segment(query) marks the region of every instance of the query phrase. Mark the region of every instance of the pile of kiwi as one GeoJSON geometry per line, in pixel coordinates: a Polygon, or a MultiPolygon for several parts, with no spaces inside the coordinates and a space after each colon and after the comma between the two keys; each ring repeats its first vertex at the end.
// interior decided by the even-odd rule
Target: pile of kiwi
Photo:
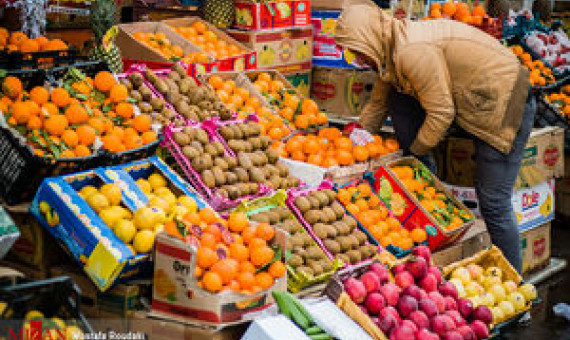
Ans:
{"type": "Polygon", "coordinates": [[[300,211],[307,222],[311,225],[315,235],[321,240],[328,251],[346,263],[354,264],[374,256],[378,249],[373,245],[367,243],[367,235],[357,228],[357,223],[355,219],[346,214],[345,210],[341,204],[336,200],[337,193],[330,189],[320,189],[311,192],[305,196],[300,196],[295,199],[294,204],[300,211]]]}
{"type": "MultiPolygon", "coordinates": [[[[139,72],[133,72],[126,78],[120,79],[120,83],[124,85],[128,89],[130,98],[134,100],[139,110],[143,113],[147,114],[152,117],[152,123],[164,126],[175,120],[177,116],[176,113],[167,106],[164,99],[156,97],[153,97],[153,93],[149,87],[144,82],[144,76],[139,72]]],[[[182,123],[180,119],[176,124],[182,123]]]]}
{"type": "Polygon", "coordinates": [[[233,114],[216,95],[210,87],[197,84],[193,78],[188,76],[186,71],[180,64],[175,64],[170,72],[164,77],[159,77],[155,72],[150,69],[146,69],[144,76],[154,87],[159,93],[163,95],[167,102],[173,105],[177,112],[185,118],[191,121],[203,121],[210,117],[216,116],[223,120],[228,120],[233,118],[233,114]]]}
{"type": "Polygon", "coordinates": [[[224,145],[219,141],[210,141],[209,137],[206,131],[198,127],[191,127],[187,126],[180,131],[173,134],[173,141],[178,144],[183,154],[189,161],[194,169],[200,176],[204,184],[221,196],[234,200],[245,196],[259,193],[259,184],[249,179],[248,171],[239,164],[238,160],[234,157],[227,155],[224,145]]]}
{"type": "Polygon", "coordinates": [[[248,179],[257,183],[262,183],[276,190],[281,189],[286,189],[299,186],[300,182],[298,178],[290,175],[288,169],[283,163],[279,161],[279,155],[277,151],[270,147],[271,141],[270,137],[266,136],[261,136],[261,125],[255,122],[247,122],[242,123],[230,124],[218,128],[219,133],[225,140],[230,148],[234,151],[237,156],[240,166],[248,172],[248,179]]]}
{"type": "Polygon", "coordinates": [[[313,239],[304,229],[287,207],[275,207],[270,210],[254,214],[249,217],[251,220],[262,223],[268,223],[273,226],[288,232],[290,236],[287,241],[287,250],[291,251],[291,255],[287,262],[296,272],[302,272],[311,277],[317,276],[332,271],[332,263],[326,256],[322,249],[316,243],[313,239]]]}

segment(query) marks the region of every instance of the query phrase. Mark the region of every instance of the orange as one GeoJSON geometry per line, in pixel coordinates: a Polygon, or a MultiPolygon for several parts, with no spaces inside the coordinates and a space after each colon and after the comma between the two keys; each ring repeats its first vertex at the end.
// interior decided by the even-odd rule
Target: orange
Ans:
{"type": "Polygon", "coordinates": [[[399,145],[397,141],[393,139],[387,139],[385,142],[385,146],[388,151],[391,152],[397,151],[399,149],[399,145]]]}
{"type": "Polygon", "coordinates": [[[146,132],[150,130],[151,128],[152,122],[151,117],[145,114],[141,114],[136,116],[133,118],[133,127],[139,132],[146,132]]]}
{"type": "Polygon", "coordinates": [[[304,99],[302,103],[302,112],[303,114],[316,115],[318,112],[318,107],[316,103],[311,99],[304,99]]]}
{"type": "Polygon", "coordinates": [[[320,144],[317,140],[313,139],[306,139],[304,143],[303,144],[303,152],[307,154],[315,154],[319,152],[320,150],[320,144]]]}
{"type": "Polygon", "coordinates": [[[256,275],[255,276],[255,281],[257,285],[263,289],[269,289],[273,285],[274,281],[273,277],[270,274],[266,272],[261,272],[256,275]]]}
{"type": "Polygon", "coordinates": [[[244,228],[241,235],[242,235],[243,241],[245,244],[249,244],[251,240],[255,238],[256,232],[256,227],[254,226],[248,225],[248,226],[244,228]]]}
{"type": "Polygon", "coordinates": [[[134,149],[142,146],[143,144],[142,138],[137,134],[126,134],[124,138],[123,139],[124,146],[128,149],[134,149]]]}
{"type": "Polygon", "coordinates": [[[223,80],[220,76],[214,75],[208,79],[208,83],[216,90],[218,90],[222,88],[224,82],[223,80]]]}
{"type": "Polygon", "coordinates": [[[451,17],[455,14],[456,10],[456,6],[453,1],[449,1],[445,3],[444,3],[442,7],[442,12],[449,17],[451,17]]]}
{"type": "Polygon", "coordinates": [[[223,287],[222,280],[219,274],[212,272],[206,272],[203,276],[202,283],[204,288],[209,291],[213,293],[220,291],[223,287]]]}
{"type": "Polygon", "coordinates": [[[44,87],[38,86],[33,88],[30,92],[30,99],[39,105],[43,105],[49,101],[49,93],[44,87]]]}
{"type": "Polygon", "coordinates": [[[272,79],[271,75],[265,72],[258,73],[257,80],[265,81],[266,82],[270,82],[272,79]]]}
{"type": "Polygon", "coordinates": [[[25,102],[19,101],[18,101],[13,104],[11,108],[12,112],[12,115],[18,124],[26,124],[30,118],[31,114],[29,110],[28,106],[25,102]]]}
{"type": "Polygon", "coordinates": [[[347,137],[340,137],[336,139],[335,138],[334,143],[335,147],[340,150],[345,150],[349,151],[352,150],[353,146],[353,144],[351,140],[347,137]]]}
{"type": "Polygon", "coordinates": [[[47,119],[45,120],[44,125],[45,130],[51,135],[60,136],[65,130],[69,124],[69,123],[66,117],[62,115],[52,115],[47,119]]]}
{"type": "Polygon", "coordinates": [[[40,51],[40,46],[36,40],[32,39],[27,39],[22,41],[19,47],[20,47],[20,51],[24,53],[34,53],[40,51]]]}
{"type": "Polygon", "coordinates": [[[308,116],[303,114],[299,115],[295,118],[295,126],[300,129],[306,129],[309,127],[310,121],[308,116]]]}
{"type": "Polygon", "coordinates": [[[126,119],[132,118],[134,110],[132,104],[125,102],[120,102],[115,106],[115,110],[116,114],[126,119]]]}
{"type": "Polygon", "coordinates": [[[221,277],[223,284],[229,283],[237,275],[238,271],[238,265],[234,263],[232,259],[223,259],[213,264],[210,269],[212,272],[216,273],[221,277]]]}
{"type": "Polygon", "coordinates": [[[253,264],[257,267],[264,265],[272,259],[274,255],[274,251],[269,247],[267,246],[263,246],[265,247],[254,248],[256,249],[250,249],[250,256],[252,264],[253,264]]]}
{"type": "Polygon", "coordinates": [[[91,152],[87,146],[80,144],[79,145],[78,144],[74,150],[74,151],[77,157],[85,157],[90,155],[91,153],[91,152]]]}
{"type": "Polygon", "coordinates": [[[27,35],[22,32],[16,31],[17,32],[12,32],[12,33],[9,40],[10,44],[15,45],[19,47],[24,41],[28,40],[28,39],[27,35]]]}
{"type": "Polygon", "coordinates": [[[352,154],[348,151],[341,149],[337,151],[336,156],[336,160],[337,160],[339,165],[344,166],[350,165],[354,164],[354,160],[352,154]]]}
{"type": "Polygon", "coordinates": [[[275,262],[271,264],[268,270],[269,274],[276,278],[276,279],[282,277],[286,272],[286,268],[282,261],[276,261],[275,262]]]}
{"type": "Polygon", "coordinates": [[[210,208],[206,208],[199,211],[200,219],[204,222],[210,224],[218,221],[218,218],[216,213],[210,208]]]}
{"type": "Polygon", "coordinates": [[[415,242],[418,243],[424,242],[427,238],[427,234],[424,229],[418,228],[414,228],[410,234],[411,239],[415,242]]]}
{"type": "Polygon", "coordinates": [[[19,97],[23,90],[23,86],[20,80],[17,78],[13,76],[9,76],[5,77],[2,83],[2,91],[3,91],[5,95],[11,99],[15,99],[19,97]]]}
{"type": "Polygon", "coordinates": [[[51,100],[54,104],[60,108],[67,106],[70,102],[71,100],[69,94],[65,89],[59,87],[54,89],[51,92],[51,100]]]}
{"type": "Polygon", "coordinates": [[[275,232],[273,227],[266,223],[261,223],[257,225],[256,230],[256,236],[266,241],[269,241],[273,239],[274,235],[275,232]]]}
{"type": "Polygon", "coordinates": [[[113,152],[117,152],[124,151],[125,148],[120,139],[115,135],[107,135],[102,138],[103,146],[106,149],[113,152]]]}
{"type": "Polygon", "coordinates": [[[217,243],[217,239],[216,238],[213,234],[207,233],[203,233],[203,234],[200,239],[200,246],[202,247],[209,248],[213,250],[214,250],[217,243]]]}
{"type": "Polygon", "coordinates": [[[359,207],[355,204],[353,203],[351,203],[345,206],[345,207],[348,212],[355,216],[357,216],[358,215],[360,211],[359,207]]]}
{"type": "Polygon", "coordinates": [[[192,24],[192,28],[197,32],[197,34],[201,35],[205,33],[207,29],[207,27],[204,23],[200,21],[197,21],[192,24]]]}
{"type": "Polygon", "coordinates": [[[290,139],[286,142],[285,147],[286,151],[291,153],[295,151],[301,151],[303,145],[299,140],[295,139],[290,139]]]}
{"type": "Polygon", "coordinates": [[[65,130],[61,136],[61,140],[69,147],[71,148],[75,148],[78,144],[79,140],[76,132],[72,130],[65,130]]]}
{"type": "Polygon", "coordinates": [[[87,123],[89,119],[89,114],[85,108],[82,105],[78,104],[72,104],[66,109],[65,114],[70,124],[80,124],[87,123]]]}
{"type": "Polygon", "coordinates": [[[111,89],[110,92],[109,98],[110,98],[112,102],[117,103],[124,101],[128,98],[128,90],[124,85],[120,84],[114,84],[111,89]]]}
{"type": "Polygon", "coordinates": [[[106,92],[110,91],[113,86],[117,83],[115,78],[110,72],[106,71],[101,71],[96,74],[96,75],[93,81],[94,81],[94,85],[96,89],[102,92],[106,92]]]}
{"type": "Polygon", "coordinates": [[[218,260],[218,257],[215,251],[210,248],[206,247],[200,247],[197,252],[196,255],[196,263],[199,267],[204,268],[209,268],[215,264],[218,260]]]}
{"type": "Polygon", "coordinates": [[[245,213],[235,212],[229,215],[228,224],[229,229],[233,232],[237,232],[238,233],[243,231],[249,224],[249,222],[245,213]]]}
{"type": "Polygon", "coordinates": [[[38,44],[40,49],[40,51],[46,50],[45,49],[49,43],[49,40],[44,36],[39,36],[35,38],[35,40],[38,44]]]}
{"type": "Polygon", "coordinates": [[[370,155],[368,150],[365,146],[357,145],[353,147],[353,151],[354,159],[358,162],[364,162],[368,160],[370,155]]]}
{"type": "Polygon", "coordinates": [[[239,262],[248,260],[249,256],[249,251],[247,247],[245,245],[236,243],[234,241],[229,247],[229,249],[230,257],[238,261],[239,262]]]}
{"type": "Polygon", "coordinates": [[[221,241],[221,231],[218,226],[212,225],[214,224],[210,224],[203,228],[203,232],[206,233],[208,233],[214,236],[216,240],[217,243],[221,241]]]}
{"type": "Polygon", "coordinates": [[[38,130],[42,128],[43,124],[42,120],[38,117],[37,116],[33,116],[28,120],[27,125],[28,129],[34,130],[38,130]]]}
{"type": "Polygon", "coordinates": [[[254,274],[250,272],[246,272],[240,271],[236,278],[239,284],[242,289],[247,290],[251,288],[256,282],[254,274]]]}

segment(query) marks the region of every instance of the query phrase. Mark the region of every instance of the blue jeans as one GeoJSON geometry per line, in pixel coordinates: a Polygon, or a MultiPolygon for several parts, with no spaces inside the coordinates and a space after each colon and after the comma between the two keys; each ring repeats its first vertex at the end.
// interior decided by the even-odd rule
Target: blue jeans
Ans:
{"type": "MultiPolygon", "coordinates": [[[[476,162],[475,187],[479,202],[480,210],[491,237],[492,243],[498,247],[517,271],[522,273],[522,256],[519,232],[511,201],[514,186],[521,164],[524,149],[532,129],[536,110],[536,102],[534,96],[529,94],[521,126],[514,141],[512,151],[508,154],[504,154],[485,142],[473,136],[476,149],[476,162]]],[[[389,110],[397,139],[405,154],[409,154],[408,150],[414,140],[425,118],[425,112],[418,101],[410,96],[392,91],[388,101],[389,110]]],[[[436,164],[431,154],[418,158],[435,173],[436,164]]]]}

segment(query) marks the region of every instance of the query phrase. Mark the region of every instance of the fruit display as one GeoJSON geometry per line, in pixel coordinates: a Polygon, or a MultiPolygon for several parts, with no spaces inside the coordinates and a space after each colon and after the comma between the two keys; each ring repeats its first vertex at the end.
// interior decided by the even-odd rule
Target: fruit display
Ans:
{"type": "Polygon", "coordinates": [[[280,313],[287,317],[305,333],[311,340],[332,340],[333,338],[317,325],[308,311],[296,297],[287,292],[274,291],[272,294],[275,300],[280,313]]]}
{"type": "Polygon", "coordinates": [[[442,186],[425,166],[419,162],[415,163],[400,164],[397,162],[390,166],[390,170],[400,182],[417,201],[422,208],[426,210],[437,223],[448,231],[451,231],[460,228],[465,223],[474,219],[471,213],[457,202],[453,197],[444,190],[442,186]]]}
{"type": "Polygon", "coordinates": [[[174,107],[178,114],[190,121],[203,121],[210,117],[219,117],[223,120],[228,120],[233,118],[233,112],[226,107],[223,103],[208,86],[198,85],[192,77],[188,76],[184,68],[179,64],[175,64],[170,71],[156,72],[148,68],[143,72],[145,78],[164,99],[174,107]]]}
{"type": "Polygon", "coordinates": [[[379,197],[374,193],[370,184],[364,181],[355,181],[338,189],[337,200],[343,204],[345,208],[360,224],[372,237],[376,242],[394,253],[395,255],[402,256],[412,249],[413,246],[423,243],[427,240],[427,234],[425,230],[421,228],[415,228],[411,230],[402,227],[400,223],[383,204],[379,197]]]}
{"type": "Polygon", "coordinates": [[[530,80],[531,86],[544,86],[553,84],[556,80],[551,68],[545,64],[540,60],[533,60],[532,56],[528,53],[524,52],[523,48],[519,44],[514,46],[510,47],[510,49],[514,55],[518,58],[521,63],[527,67],[530,71],[530,80]]]}
{"type": "Polygon", "coordinates": [[[553,67],[553,70],[562,75],[570,69],[569,60],[570,62],[570,41],[564,30],[558,30],[547,33],[536,31],[529,32],[524,39],[526,45],[542,59],[553,67]]]}
{"type": "Polygon", "coordinates": [[[328,182],[324,182],[317,188],[290,192],[287,203],[299,220],[320,245],[330,258],[338,258],[346,264],[354,264],[377,255],[378,247],[369,243],[367,235],[362,231],[358,229],[356,220],[347,214],[342,205],[336,199],[337,195],[328,182]]]}
{"type": "Polygon", "coordinates": [[[246,73],[257,90],[260,93],[266,98],[274,112],[279,114],[286,124],[290,125],[300,130],[326,125],[328,122],[328,117],[324,112],[320,112],[317,105],[312,99],[304,98],[288,83],[286,79],[277,72],[266,71],[262,72],[250,72],[246,73]]]}
{"type": "Polygon", "coordinates": [[[244,118],[250,114],[256,114],[262,127],[262,134],[268,136],[273,140],[280,140],[290,135],[291,131],[291,127],[285,123],[281,117],[268,108],[265,98],[252,86],[247,78],[241,74],[238,74],[234,77],[230,77],[213,74],[207,80],[208,84],[215,90],[218,97],[225,104],[227,108],[238,113],[238,118],[244,118]]]}
{"type": "MultiPolygon", "coordinates": [[[[236,43],[232,43],[225,40],[214,31],[209,28],[206,23],[199,20],[197,20],[190,25],[186,26],[179,26],[169,25],[172,29],[183,36],[210,56],[217,60],[219,60],[234,57],[246,53],[246,51],[236,43]]],[[[183,60],[186,63],[203,62],[203,56],[198,52],[187,55],[183,60]]]]}
{"type": "Polygon", "coordinates": [[[289,169],[283,163],[279,161],[279,155],[275,150],[269,147],[271,141],[269,137],[261,135],[261,125],[253,121],[246,121],[242,120],[233,122],[224,123],[219,127],[218,131],[238,160],[238,165],[243,171],[237,172],[240,181],[250,181],[256,183],[263,184],[273,189],[287,189],[297,187],[300,185],[299,179],[289,174],[289,169]]]}
{"type": "Polygon", "coordinates": [[[156,95],[145,82],[144,75],[140,72],[136,71],[131,73],[119,76],[119,82],[129,90],[129,96],[140,112],[151,116],[153,124],[163,127],[173,122],[176,124],[181,124],[182,120],[174,108],[161,97],[156,95]]]}
{"type": "Polygon", "coordinates": [[[16,52],[27,53],[31,53],[49,51],[61,51],[69,49],[68,45],[60,39],[49,39],[42,35],[32,38],[22,32],[18,31],[9,32],[6,28],[0,27],[0,51],[4,50],[10,53],[16,52]]]}
{"type": "Polygon", "coordinates": [[[164,32],[145,32],[137,31],[132,33],[133,38],[159,54],[168,60],[175,62],[182,60],[186,63],[206,63],[212,60],[210,58],[205,52],[201,52],[196,48],[196,52],[185,52],[185,49],[179,45],[172,43],[164,32]]]}
{"type": "Polygon", "coordinates": [[[469,9],[469,4],[461,2],[448,1],[442,4],[437,2],[430,3],[429,11],[429,19],[437,19],[446,18],[451,19],[476,26],[483,26],[484,24],[495,25],[494,19],[489,17],[486,12],[484,6],[477,4],[473,5],[471,9],[469,9]]]}
{"type": "Polygon", "coordinates": [[[363,145],[356,144],[339,130],[333,127],[320,129],[317,134],[299,134],[292,137],[285,142],[273,142],[272,147],[277,150],[280,156],[294,160],[304,162],[325,168],[329,168],[335,166],[347,166],[359,163],[363,163],[390,153],[397,151],[399,147],[398,143],[394,139],[388,138],[384,139],[379,136],[374,136],[374,140],[363,145]]]}
{"type": "Polygon", "coordinates": [[[210,202],[212,206],[217,207],[221,204],[229,204],[235,206],[239,203],[236,199],[260,195],[266,192],[267,187],[255,181],[263,177],[264,173],[257,167],[244,168],[244,165],[249,166],[251,161],[248,157],[236,157],[229,154],[226,150],[222,141],[217,139],[214,134],[210,134],[199,125],[180,128],[174,128],[166,134],[171,153],[175,156],[178,163],[184,170],[189,180],[206,198],[213,199],[215,195],[219,198],[214,202],[210,202]]]}
{"type": "Polygon", "coordinates": [[[198,287],[202,288],[211,293],[217,293],[224,290],[230,290],[244,294],[253,294],[272,287],[275,281],[286,275],[286,265],[282,262],[283,254],[281,248],[276,239],[275,229],[267,223],[254,224],[249,222],[245,214],[241,213],[231,213],[227,222],[208,207],[197,212],[189,212],[181,218],[168,222],[165,228],[168,234],[183,239],[191,238],[190,242],[197,245],[195,275],[198,287]]]}
{"type": "Polygon", "coordinates": [[[520,276],[516,272],[508,263],[502,254],[496,247],[478,254],[472,258],[466,259],[448,268],[443,268],[449,284],[453,285],[457,292],[458,296],[469,301],[473,309],[477,311],[481,306],[485,307],[485,317],[491,319],[494,324],[498,324],[514,317],[524,311],[528,310],[533,301],[537,298],[536,288],[531,284],[523,283],[520,276]]]}
{"type": "Polygon", "coordinates": [[[395,340],[416,339],[420,340],[459,339],[481,340],[489,337],[492,320],[490,310],[485,306],[473,307],[469,300],[460,298],[457,290],[453,284],[442,281],[442,276],[438,267],[430,264],[431,254],[428,247],[421,246],[414,248],[412,257],[395,265],[389,271],[383,263],[374,262],[365,268],[361,268],[359,275],[352,275],[342,280],[343,289],[350,297],[386,336],[395,340]]]}
{"type": "Polygon", "coordinates": [[[566,121],[570,119],[570,85],[566,85],[557,91],[552,92],[544,95],[544,100],[554,108],[561,116],[565,117],[566,121]]]}
{"type": "Polygon", "coordinates": [[[2,97],[0,101],[0,108],[8,124],[26,137],[28,144],[33,148],[36,155],[57,158],[71,158],[88,156],[98,150],[98,143],[104,149],[114,152],[119,152],[138,148],[157,141],[158,136],[152,129],[152,118],[146,114],[136,114],[128,95],[128,88],[117,81],[114,75],[107,71],[100,71],[92,78],[85,75],[77,69],[71,69],[62,80],[63,86],[50,89],[40,86],[34,87],[28,91],[24,89],[24,85],[18,77],[9,75],[2,79],[2,97]]]}
{"type": "MultiPolygon", "coordinates": [[[[276,228],[283,230],[289,234],[286,245],[286,249],[292,253],[286,262],[289,274],[288,281],[289,290],[295,291],[311,284],[319,282],[332,275],[336,265],[329,259],[311,236],[297,220],[293,214],[286,206],[282,205],[283,201],[280,205],[271,204],[262,206],[258,209],[251,210],[247,213],[250,220],[260,223],[267,223],[276,228]]],[[[273,198],[277,200],[278,196],[273,198]]]]}

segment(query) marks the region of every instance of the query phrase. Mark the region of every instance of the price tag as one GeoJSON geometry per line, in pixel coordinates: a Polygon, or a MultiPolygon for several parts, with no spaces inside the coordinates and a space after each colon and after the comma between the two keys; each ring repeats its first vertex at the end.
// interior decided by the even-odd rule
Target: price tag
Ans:
{"type": "Polygon", "coordinates": [[[374,142],[374,138],[372,134],[367,131],[363,129],[361,129],[355,128],[352,132],[349,137],[354,144],[359,145],[366,145],[366,144],[374,142]]]}

